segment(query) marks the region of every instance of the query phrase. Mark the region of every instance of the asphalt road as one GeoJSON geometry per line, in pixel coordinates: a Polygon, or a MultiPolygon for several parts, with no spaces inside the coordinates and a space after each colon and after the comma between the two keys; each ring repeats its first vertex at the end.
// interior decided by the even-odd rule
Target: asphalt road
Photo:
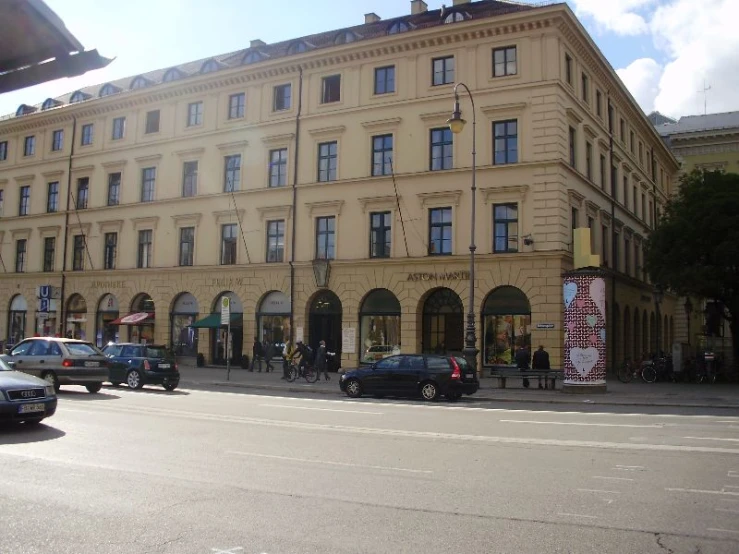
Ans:
{"type": "Polygon", "coordinates": [[[0,553],[206,553],[237,554],[390,552],[395,553],[739,553],[739,414],[706,414],[582,412],[558,404],[531,409],[406,401],[348,400],[272,396],[198,390],[179,391],[107,389],[95,396],[73,386],[61,393],[57,415],[33,430],[18,426],[0,430],[0,553]]]}

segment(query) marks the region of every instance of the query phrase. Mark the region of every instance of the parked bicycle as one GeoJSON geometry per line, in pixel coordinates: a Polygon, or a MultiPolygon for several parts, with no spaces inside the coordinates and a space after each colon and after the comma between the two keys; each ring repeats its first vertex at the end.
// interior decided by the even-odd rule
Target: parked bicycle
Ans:
{"type": "Polygon", "coordinates": [[[657,378],[657,367],[653,361],[646,359],[637,360],[636,363],[629,359],[626,359],[618,371],[617,376],[620,381],[624,383],[629,383],[635,378],[641,377],[642,380],[647,383],[654,383],[657,378]]]}

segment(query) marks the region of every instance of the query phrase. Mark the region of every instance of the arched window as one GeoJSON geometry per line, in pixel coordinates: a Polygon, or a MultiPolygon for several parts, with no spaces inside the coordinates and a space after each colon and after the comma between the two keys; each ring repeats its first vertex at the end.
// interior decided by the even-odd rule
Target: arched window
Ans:
{"type": "Polygon", "coordinates": [[[51,98],[47,98],[42,105],[42,110],[45,110],[53,108],[62,104],[61,103],[51,98]]]}
{"type": "Polygon", "coordinates": [[[132,81],[130,87],[131,90],[139,89],[149,87],[152,83],[148,80],[141,76],[136,76],[132,81]]]}
{"type": "Polygon", "coordinates": [[[28,114],[33,113],[38,109],[34,107],[29,105],[23,104],[21,104],[16,111],[16,116],[20,116],[28,114]]]}
{"type": "Polygon", "coordinates": [[[360,363],[373,363],[378,360],[393,354],[400,354],[400,337],[401,307],[399,301],[392,292],[386,289],[375,289],[366,296],[360,308],[360,363]]]}
{"type": "Polygon", "coordinates": [[[531,310],[529,300],[521,290],[512,286],[501,286],[490,293],[486,299],[482,310],[484,332],[483,339],[483,362],[484,366],[505,365],[511,365],[515,363],[515,350],[525,347],[531,348],[531,310]]]}
{"type": "Polygon", "coordinates": [[[165,72],[162,81],[165,82],[170,82],[178,80],[184,78],[185,74],[180,69],[176,68],[171,68],[165,72]]]}
{"type": "Polygon", "coordinates": [[[450,13],[445,17],[444,22],[446,24],[463,21],[467,19],[471,19],[471,15],[466,12],[457,11],[450,13]]]}
{"type": "Polygon", "coordinates": [[[246,53],[242,61],[243,64],[252,64],[264,60],[266,56],[261,52],[257,50],[253,50],[246,53]]]}
{"type": "Polygon", "coordinates": [[[405,32],[409,31],[410,27],[405,21],[399,21],[394,23],[390,26],[388,30],[388,34],[396,34],[405,32]]]}
{"type": "Polygon", "coordinates": [[[102,97],[114,94],[121,91],[119,90],[121,89],[109,83],[107,84],[106,84],[101,88],[99,93],[99,97],[102,97]]]}
{"type": "Polygon", "coordinates": [[[72,94],[70,98],[70,102],[71,104],[81,102],[89,98],[89,95],[86,94],[81,91],[78,90],[72,94]]]}
{"type": "Polygon", "coordinates": [[[220,68],[219,64],[214,59],[210,59],[203,63],[200,72],[202,74],[213,72],[219,70],[220,68]]]}
{"type": "Polygon", "coordinates": [[[308,46],[306,42],[302,41],[296,41],[289,45],[287,52],[288,55],[299,54],[297,53],[302,53],[308,50],[308,46]]]}
{"type": "Polygon", "coordinates": [[[463,341],[464,321],[462,302],[457,293],[448,288],[438,288],[428,297],[423,306],[422,333],[422,352],[444,354],[448,353],[461,352],[464,345],[463,341]]]}
{"type": "Polygon", "coordinates": [[[341,44],[345,44],[353,42],[360,38],[357,34],[351,31],[343,31],[336,35],[333,43],[337,45],[341,44]]]}

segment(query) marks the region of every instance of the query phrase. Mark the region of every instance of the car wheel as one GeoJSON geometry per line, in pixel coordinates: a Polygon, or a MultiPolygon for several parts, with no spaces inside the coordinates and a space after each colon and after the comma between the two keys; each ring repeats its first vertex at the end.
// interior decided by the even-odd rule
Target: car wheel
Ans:
{"type": "Polygon", "coordinates": [[[59,382],[57,377],[54,372],[47,372],[42,374],[42,378],[50,385],[54,386],[55,391],[58,392],[60,388],[59,382]]]}
{"type": "Polygon", "coordinates": [[[164,383],[163,386],[165,390],[170,391],[174,391],[178,385],[178,383],[164,383]]]}
{"type": "Polygon", "coordinates": [[[143,388],[143,382],[142,377],[139,371],[134,369],[130,371],[127,375],[127,383],[129,388],[137,390],[143,388]]]}
{"type": "Polygon", "coordinates": [[[437,385],[434,383],[429,381],[422,384],[420,390],[422,398],[427,401],[433,401],[437,399],[439,394],[437,385]]]}
{"type": "Polygon", "coordinates": [[[96,393],[100,391],[102,387],[102,383],[94,383],[86,385],[86,389],[87,389],[89,393],[96,393]]]}
{"type": "Polygon", "coordinates": [[[362,396],[362,387],[360,382],[356,379],[350,379],[345,386],[346,393],[348,397],[354,398],[358,398],[362,396]]]}

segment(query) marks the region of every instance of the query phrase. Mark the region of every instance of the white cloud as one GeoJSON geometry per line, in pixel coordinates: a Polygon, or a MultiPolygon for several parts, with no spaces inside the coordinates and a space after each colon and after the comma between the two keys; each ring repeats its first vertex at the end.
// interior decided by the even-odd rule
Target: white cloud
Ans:
{"type": "Polygon", "coordinates": [[[616,70],[619,76],[644,111],[648,113],[654,109],[655,99],[660,90],[659,86],[663,68],[654,60],[650,58],[642,58],[634,61],[627,68],[616,70]]]}
{"type": "Polygon", "coordinates": [[[644,34],[649,31],[649,26],[643,15],[638,14],[657,0],[571,0],[574,5],[577,15],[581,17],[585,16],[593,19],[600,28],[622,35],[635,35],[644,34]]]}

